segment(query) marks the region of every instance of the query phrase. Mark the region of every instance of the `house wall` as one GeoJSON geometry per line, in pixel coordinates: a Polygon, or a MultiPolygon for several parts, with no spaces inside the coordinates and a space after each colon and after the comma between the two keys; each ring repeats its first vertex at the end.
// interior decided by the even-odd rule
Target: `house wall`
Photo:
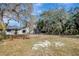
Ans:
{"type": "Polygon", "coordinates": [[[10,32],[6,31],[6,35],[15,35],[15,31],[13,29],[12,31],[8,31],[10,32]]]}
{"type": "Polygon", "coordinates": [[[25,29],[18,30],[17,33],[18,34],[27,34],[29,33],[29,28],[23,28],[25,29]],[[23,33],[23,30],[25,30],[25,32],[23,33]]]}
{"type": "MultiPolygon", "coordinates": [[[[30,28],[28,27],[17,31],[17,35],[21,35],[30,34],[28,33],[33,34],[34,32],[34,30],[30,31],[30,28]],[[23,34],[23,30],[25,30],[25,32],[23,34]]],[[[12,31],[7,32],[9,31],[6,31],[6,35],[15,35],[15,30],[10,30],[12,31]]]]}

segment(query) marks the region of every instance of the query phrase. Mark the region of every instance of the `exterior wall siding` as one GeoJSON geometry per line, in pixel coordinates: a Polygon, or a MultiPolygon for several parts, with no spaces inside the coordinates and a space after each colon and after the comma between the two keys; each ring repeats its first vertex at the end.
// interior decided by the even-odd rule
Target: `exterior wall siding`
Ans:
{"type": "MultiPolygon", "coordinates": [[[[25,28],[17,31],[17,35],[24,35],[29,33],[29,28],[25,28]],[[23,30],[25,30],[24,34],[23,31],[23,30]]],[[[6,35],[15,35],[15,30],[10,30],[12,31],[7,32],[9,31],[6,31],[6,35]]]]}

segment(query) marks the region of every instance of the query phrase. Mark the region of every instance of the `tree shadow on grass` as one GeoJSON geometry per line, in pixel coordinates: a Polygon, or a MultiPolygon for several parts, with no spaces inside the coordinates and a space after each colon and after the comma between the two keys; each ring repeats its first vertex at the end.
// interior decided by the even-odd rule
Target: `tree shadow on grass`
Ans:
{"type": "Polygon", "coordinates": [[[69,38],[77,38],[78,40],[79,36],[79,35],[60,35],[58,36],[69,38]]]}

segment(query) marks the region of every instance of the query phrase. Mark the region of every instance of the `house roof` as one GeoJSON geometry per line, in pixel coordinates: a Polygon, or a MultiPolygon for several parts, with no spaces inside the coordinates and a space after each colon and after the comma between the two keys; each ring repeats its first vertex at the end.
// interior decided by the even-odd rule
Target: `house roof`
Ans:
{"type": "Polygon", "coordinates": [[[21,27],[13,26],[9,26],[5,29],[8,30],[17,30],[15,29],[20,30],[25,28],[27,27],[21,27]]]}
{"type": "Polygon", "coordinates": [[[15,29],[19,30],[24,28],[26,27],[22,27],[20,28],[16,26],[7,26],[6,28],[6,25],[1,23],[0,24],[0,30],[3,30],[5,27],[6,30],[10,29],[11,30],[15,30],[15,29]]]}

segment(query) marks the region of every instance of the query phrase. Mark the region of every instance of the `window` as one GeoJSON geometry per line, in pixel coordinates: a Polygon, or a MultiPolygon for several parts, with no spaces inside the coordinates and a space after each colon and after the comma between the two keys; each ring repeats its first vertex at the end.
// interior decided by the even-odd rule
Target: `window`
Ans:
{"type": "Polygon", "coordinates": [[[7,32],[11,32],[11,29],[7,29],[7,32]]]}
{"type": "Polygon", "coordinates": [[[21,31],[24,33],[27,31],[25,30],[21,31]]]}

